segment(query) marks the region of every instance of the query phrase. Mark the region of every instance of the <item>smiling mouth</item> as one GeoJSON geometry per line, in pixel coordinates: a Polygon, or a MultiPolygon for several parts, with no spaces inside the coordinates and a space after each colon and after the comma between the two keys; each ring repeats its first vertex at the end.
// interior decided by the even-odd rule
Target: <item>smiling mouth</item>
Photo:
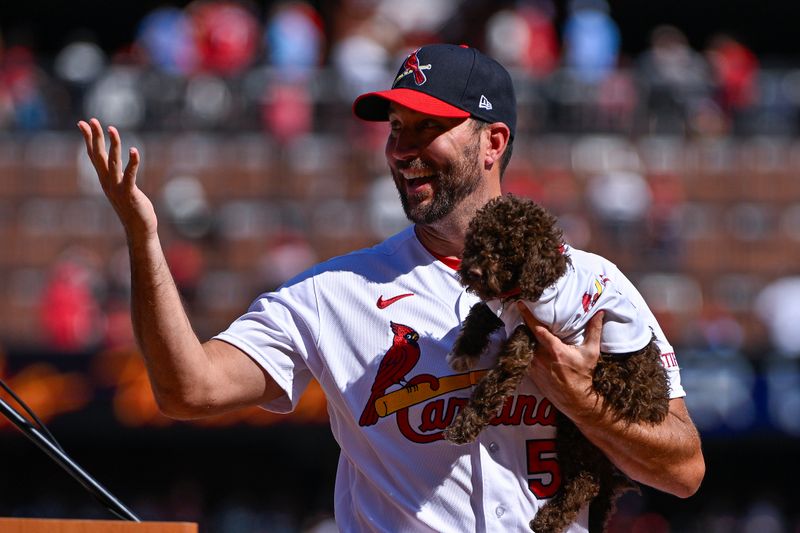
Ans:
{"type": "Polygon", "coordinates": [[[431,187],[431,183],[434,179],[435,175],[428,175],[414,178],[406,178],[405,181],[406,191],[410,194],[420,194],[427,190],[427,188],[431,187]]]}
{"type": "Polygon", "coordinates": [[[438,179],[439,174],[434,167],[418,158],[408,161],[398,161],[395,170],[395,175],[398,187],[402,187],[406,196],[421,198],[430,196],[433,186],[433,182],[438,179]]]}

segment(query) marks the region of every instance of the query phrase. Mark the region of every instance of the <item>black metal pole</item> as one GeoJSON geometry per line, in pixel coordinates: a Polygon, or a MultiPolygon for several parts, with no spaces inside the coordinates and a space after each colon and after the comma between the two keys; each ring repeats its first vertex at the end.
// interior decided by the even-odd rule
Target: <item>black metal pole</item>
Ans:
{"type": "Polygon", "coordinates": [[[87,490],[114,514],[124,520],[137,522],[141,521],[137,516],[111,494],[54,444],[36,427],[0,398],[0,412],[41,449],[74,478],[87,490]]]}

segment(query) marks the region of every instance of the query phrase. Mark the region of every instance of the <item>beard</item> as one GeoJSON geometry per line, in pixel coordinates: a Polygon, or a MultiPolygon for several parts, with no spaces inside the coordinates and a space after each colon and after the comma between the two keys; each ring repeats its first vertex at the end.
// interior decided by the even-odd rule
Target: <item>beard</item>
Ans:
{"type": "MultiPolygon", "coordinates": [[[[413,194],[409,197],[400,183],[395,182],[406,217],[411,221],[417,224],[431,224],[441,220],[454,211],[457,205],[472,194],[478,187],[482,178],[478,158],[480,146],[480,138],[476,136],[473,143],[466,145],[458,158],[445,170],[435,174],[431,181],[431,193],[421,193],[413,194]],[[426,198],[430,200],[425,203],[426,198]]],[[[422,170],[430,168],[417,158],[410,163],[408,167],[415,170],[422,170]]]]}

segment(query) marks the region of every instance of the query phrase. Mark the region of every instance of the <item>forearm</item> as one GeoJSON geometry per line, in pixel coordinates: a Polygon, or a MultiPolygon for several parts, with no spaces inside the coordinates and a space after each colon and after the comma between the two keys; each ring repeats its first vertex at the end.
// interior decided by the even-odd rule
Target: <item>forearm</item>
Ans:
{"type": "Polygon", "coordinates": [[[132,290],[132,321],[135,335],[144,358],[155,397],[161,408],[167,415],[183,410],[182,405],[200,402],[204,391],[204,377],[208,375],[207,357],[191,326],[163,253],[157,234],[129,237],[128,241],[130,254],[132,290]]]}
{"type": "Polygon", "coordinates": [[[592,442],[623,472],[634,480],[680,497],[688,497],[698,489],[706,470],[698,434],[681,398],[670,400],[669,412],[665,420],[657,425],[641,424],[628,424],[623,421],[617,421],[604,405],[601,397],[592,390],[593,373],[599,359],[603,312],[596,313],[588,323],[583,344],[576,346],[566,345],[537,321],[525,305],[519,303],[518,307],[526,323],[533,331],[538,340],[535,355],[528,369],[528,375],[543,394],[566,416],[571,419],[586,437],[592,442]]]}
{"type": "Polygon", "coordinates": [[[698,488],[706,471],[698,434],[681,399],[672,399],[666,419],[658,425],[640,424],[628,424],[623,421],[614,421],[608,412],[602,410],[602,404],[599,399],[595,409],[582,413],[573,413],[571,417],[584,435],[606,454],[617,467],[634,480],[662,491],[681,497],[691,496],[698,488]]]}
{"type": "Polygon", "coordinates": [[[176,418],[193,418],[220,413],[235,408],[267,402],[283,393],[271,377],[246,354],[230,344],[212,340],[201,345],[190,324],[168,266],[157,233],[157,218],[151,200],[136,186],[136,176],[140,160],[139,151],[133,147],[129,151],[129,161],[123,170],[121,158],[121,141],[118,131],[112,127],[108,128],[111,144],[107,154],[103,130],[98,120],[92,118],[89,122],[79,121],[78,126],[84,138],[88,155],[98,175],[99,182],[122,224],[127,236],[131,262],[132,292],[132,320],[135,334],[144,357],[154,394],[163,413],[176,418]]]}

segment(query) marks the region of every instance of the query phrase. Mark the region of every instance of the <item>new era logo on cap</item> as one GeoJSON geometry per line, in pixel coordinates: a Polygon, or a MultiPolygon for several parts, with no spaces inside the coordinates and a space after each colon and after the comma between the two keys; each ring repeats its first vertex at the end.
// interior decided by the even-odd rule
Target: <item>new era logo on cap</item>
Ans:
{"type": "Polygon", "coordinates": [[[422,47],[410,54],[401,65],[390,90],[369,93],[359,96],[354,103],[354,113],[364,120],[387,121],[390,101],[414,110],[434,116],[449,117],[472,117],[488,122],[503,122],[509,127],[512,137],[515,133],[516,121],[516,104],[512,80],[507,70],[494,60],[472,48],[447,44],[435,44],[422,47]]]}

